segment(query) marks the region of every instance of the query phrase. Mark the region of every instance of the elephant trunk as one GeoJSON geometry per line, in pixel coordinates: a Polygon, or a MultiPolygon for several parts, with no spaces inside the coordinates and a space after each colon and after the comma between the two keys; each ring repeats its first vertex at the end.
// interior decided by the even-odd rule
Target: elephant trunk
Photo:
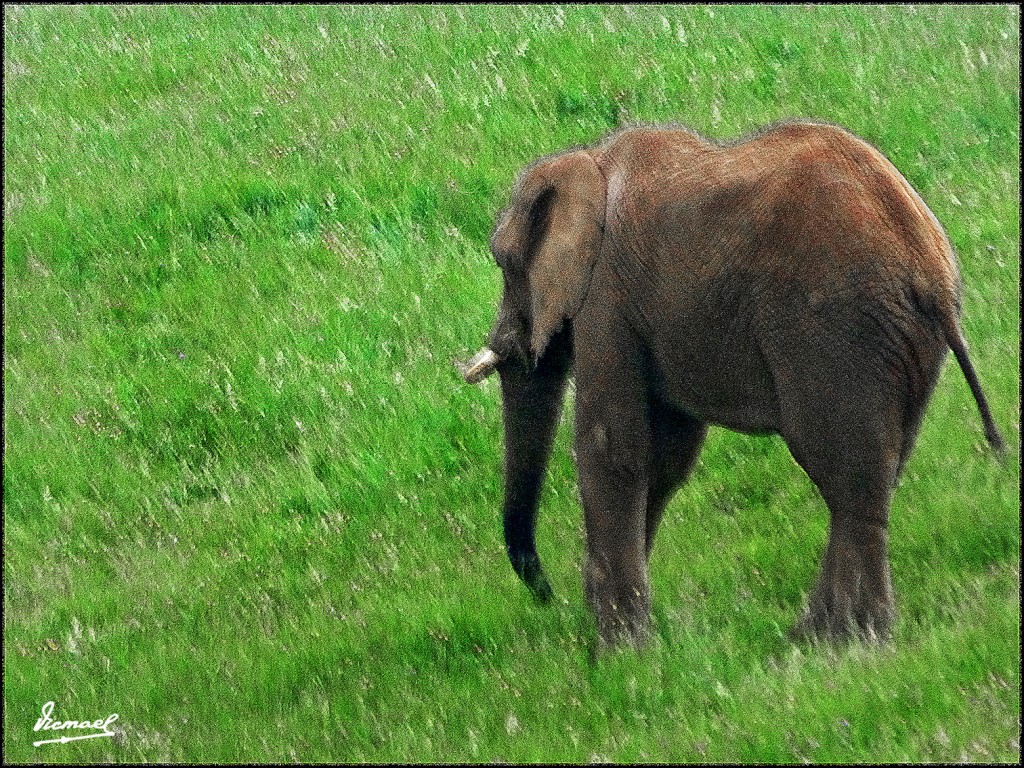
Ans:
{"type": "Polygon", "coordinates": [[[515,571],[539,601],[546,602],[552,598],[552,590],[542,569],[535,545],[535,526],[541,489],[561,409],[564,391],[571,360],[571,348],[568,333],[563,331],[562,337],[552,344],[533,370],[517,361],[510,360],[498,368],[501,379],[505,441],[504,474],[504,532],[508,555],[515,571]]]}

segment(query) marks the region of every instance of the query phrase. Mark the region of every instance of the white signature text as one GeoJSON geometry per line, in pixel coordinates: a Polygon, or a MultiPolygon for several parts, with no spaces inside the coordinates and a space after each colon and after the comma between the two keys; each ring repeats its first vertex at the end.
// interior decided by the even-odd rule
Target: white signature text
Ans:
{"type": "Polygon", "coordinates": [[[116,712],[106,717],[92,721],[86,720],[78,720],[56,721],[52,717],[55,706],[55,701],[50,701],[42,706],[42,716],[37,721],[34,727],[34,731],[55,731],[68,729],[83,730],[93,730],[99,732],[73,736],[62,736],[58,738],[35,741],[34,746],[50,743],[65,743],[76,740],[93,738],[114,736],[114,732],[109,730],[109,726],[120,717],[116,712]]]}

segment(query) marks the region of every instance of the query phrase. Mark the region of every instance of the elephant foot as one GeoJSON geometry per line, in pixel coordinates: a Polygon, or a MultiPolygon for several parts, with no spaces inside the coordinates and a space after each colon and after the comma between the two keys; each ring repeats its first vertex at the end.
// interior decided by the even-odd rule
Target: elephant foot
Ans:
{"type": "Polygon", "coordinates": [[[648,619],[635,618],[626,622],[619,617],[615,617],[615,621],[611,622],[606,619],[598,619],[598,637],[597,650],[598,654],[608,651],[616,650],[625,648],[639,650],[646,646],[650,636],[650,623],[648,619]]]}
{"type": "Polygon", "coordinates": [[[884,527],[862,522],[847,522],[833,526],[818,582],[803,613],[789,633],[791,639],[801,641],[814,640],[843,641],[856,639],[872,642],[883,642],[889,639],[896,612],[891,585],[886,549],[887,535],[884,527]]]}
{"type": "Polygon", "coordinates": [[[623,628],[609,632],[599,630],[595,639],[589,643],[588,661],[592,666],[603,660],[621,653],[635,653],[643,650],[648,646],[652,634],[647,626],[629,629],[623,628]]]}
{"type": "Polygon", "coordinates": [[[606,573],[594,566],[593,561],[587,561],[586,595],[596,617],[598,634],[597,652],[626,647],[638,649],[646,645],[650,632],[650,591],[645,579],[637,579],[634,585],[609,578],[606,573]]]}
{"type": "Polygon", "coordinates": [[[805,642],[824,641],[836,643],[858,640],[873,643],[881,643],[889,640],[895,617],[895,609],[891,602],[862,600],[858,606],[848,599],[836,601],[826,601],[813,596],[803,613],[788,633],[793,642],[805,642]]]}

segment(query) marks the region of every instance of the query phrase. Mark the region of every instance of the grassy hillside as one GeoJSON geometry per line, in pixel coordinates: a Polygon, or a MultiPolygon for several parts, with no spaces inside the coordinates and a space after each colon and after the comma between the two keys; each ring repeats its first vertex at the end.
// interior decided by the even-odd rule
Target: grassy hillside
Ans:
{"type": "Polygon", "coordinates": [[[1018,761],[1020,757],[1019,306],[1019,10],[1015,7],[17,7],[4,6],[4,754],[10,762],[253,761],[1018,761]],[[1012,447],[1005,467],[985,452],[978,414],[959,369],[946,366],[892,510],[891,555],[901,615],[891,647],[822,649],[791,645],[784,636],[812,584],[828,524],[824,505],[781,441],[713,430],[692,481],[670,505],[651,564],[656,637],[649,649],[587,662],[593,631],[581,592],[582,530],[568,428],[559,435],[543,501],[538,544],[559,599],[551,609],[534,606],[505,559],[499,520],[501,437],[497,383],[465,387],[450,363],[476,350],[490,326],[501,282],[485,243],[518,169],[540,155],[597,139],[621,123],[678,121],[727,139],[789,115],[837,121],[879,146],[924,196],[956,245],[965,285],[964,330],[995,415],[1012,447]],[[57,719],[96,719],[117,712],[119,736],[35,747],[32,726],[50,699],[57,719]]]}

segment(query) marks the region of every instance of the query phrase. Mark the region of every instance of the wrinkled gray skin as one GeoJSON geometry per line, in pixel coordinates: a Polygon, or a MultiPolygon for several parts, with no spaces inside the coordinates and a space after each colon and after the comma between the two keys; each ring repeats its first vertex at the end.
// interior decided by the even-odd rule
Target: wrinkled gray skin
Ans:
{"type": "Polygon", "coordinates": [[[603,644],[643,643],[649,624],[648,556],[665,505],[694,465],[709,423],[748,433],[778,433],[821,493],[831,513],[829,537],[816,586],[792,634],[797,637],[885,637],[895,616],[887,552],[889,499],[908,456],[948,348],[952,348],[978,404],[990,444],[1003,447],[959,331],[960,281],[952,249],[940,225],[907,181],[875,148],[836,126],[786,122],[739,143],[714,144],[686,130],[637,128],[620,132],[599,145],[545,158],[524,170],[492,237],[491,248],[505,280],[499,314],[486,348],[463,370],[469,382],[500,373],[505,433],[504,530],[512,566],[539,599],[552,596],[533,543],[539,493],[570,370],[576,379],[575,444],[586,531],[585,591],[603,644]]]}

